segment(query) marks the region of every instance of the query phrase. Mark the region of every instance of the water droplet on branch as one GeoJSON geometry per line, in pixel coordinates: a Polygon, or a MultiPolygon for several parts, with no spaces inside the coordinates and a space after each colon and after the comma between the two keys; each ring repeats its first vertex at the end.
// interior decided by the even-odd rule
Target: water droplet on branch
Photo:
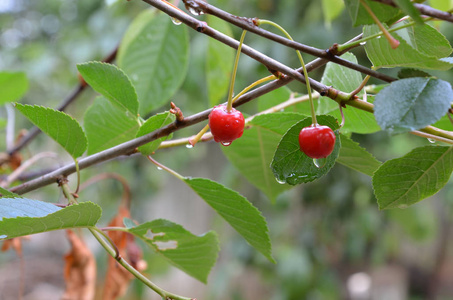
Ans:
{"type": "Polygon", "coordinates": [[[182,24],[182,22],[176,18],[172,17],[171,18],[172,22],[176,25],[178,25],[182,24]]]}

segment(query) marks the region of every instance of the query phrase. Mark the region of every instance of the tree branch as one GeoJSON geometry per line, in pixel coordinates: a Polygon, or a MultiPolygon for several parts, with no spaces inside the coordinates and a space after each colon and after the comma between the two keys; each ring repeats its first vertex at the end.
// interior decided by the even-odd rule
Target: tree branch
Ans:
{"type": "MultiPolygon", "coordinates": [[[[230,23],[236,26],[288,47],[292,48],[317,57],[325,59],[346,67],[382,80],[386,82],[390,82],[396,80],[396,79],[392,77],[351,62],[336,56],[337,53],[333,52],[330,50],[323,50],[308,46],[286,38],[263,29],[255,25],[254,19],[236,16],[226,12],[214,6],[213,6],[202,0],[184,0],[186,7],[190,7],[193,9],[198,9],[204,12],[204,13],[213,15],[230,23]]],[[[160,9],[169,15],[170,12],[165,9],[165,4],[160,9]]],[[[144,1],[154,6],[155,5],[145,0],[144,1]]],[[[181,17],[179,16],[172,16],[179,19],[181,17]]],[[[181,16],[184,13],[179,12],[181,16]]]]}

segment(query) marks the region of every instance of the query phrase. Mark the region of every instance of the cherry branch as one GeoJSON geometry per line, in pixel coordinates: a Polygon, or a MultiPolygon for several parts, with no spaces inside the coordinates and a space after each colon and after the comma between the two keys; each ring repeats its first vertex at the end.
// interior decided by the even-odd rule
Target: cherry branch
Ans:
{"type": "MultiPolygon", "coordinates": [[[[436,9],[424,4],[414,3],[413,2],[414,7],[419,10],[421,14],[435,18],[453,23],[453,14],[450,12],[446,12],[436,9]]],[[[398,7],[394,2],[393,0],[371,0],[377,2],[378,2],[394,7],[398,7]]]]}
{"type": "MultiPolygon", "coordinates": [[[[256,18],[249,18],[236,16],[222,10],[202,0],[183,0],[186,6],[191,8],[199,10],[206,14],[211,14],[238,27],[283,45],[303,52],[338,64],[384,81],[389,82],[396,80],[395,78],[378,72],[358,64],[353,63],[347,60],[340,58],[336,50],[335,45],[327,50],[324,50],[308,46],[263,29],[256,25],[256,18]]],[[[165,5],[158,8],[169,15],[171,11],[167,11],[165,5]]],[[[179,16],[172,16],[178,19],[185,13],[179,11],[179,16]]],[[[154,6],[151,1],[143,0],[146,2],[154,6]]]]}

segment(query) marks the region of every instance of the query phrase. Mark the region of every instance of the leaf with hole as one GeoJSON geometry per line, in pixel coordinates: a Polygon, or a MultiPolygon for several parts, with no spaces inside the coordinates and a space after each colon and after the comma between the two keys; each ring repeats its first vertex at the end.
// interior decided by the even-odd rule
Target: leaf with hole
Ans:
{"type": "MultiPolygon", "coordinates": [[[[137,133],[136,137],[142,136],[152,132],[173,122],[175,119],[175,115],[169,112],[164,112],[155,115],[149,118],[140,128],[137,133]]],[[[144,155],[151,155],[158,148],[162,141],[164,141],[172,137],[170,135],[155,140],[149,143],[139,147],[138,150],[144,155]]]]}
{"type": "Polygon", "coordinates": [[[19,100],[28,90],[28,81],[25,73],[21,72],[0,72],[0,89],[1,93],[0,98],[0,105],[5,103],[19,100]]]}
{"type": "Polygon", "coordinates": [[[50,203],[22,198],[0,198],[0,239],[5,239],[61,229],[90,227],[95,225],[101,216],[101,209],[98,205],[91,202],[86,202],[61,208],[50,203]]]}
{"type": "Polygon", "coordinates": [[[339,156],[337,159],[337,162],[345,166],[370,176],[380,167],[382,163],[377,160],[374,156],[363,148],[356,142],[342,134],[340,134],[341,146],[339,156]]]}
{"type": "MultiPolygon", "coordinates": [[[[276,150],[271,164],[271,168],[278,182],[287,183],[291,185],[295,185],[313,181],[325,175],[334,165],[339,153],[341,144],[338,132],[335,132],[336,138],[335,146],[333,152],[326,158],[323,167],[316,166],[313,159],[304,154],[300,149],[298,140],[300,131],[305,127],[311,126],[312,122],[311,118],[306,118],[291,127],[283,136],[276,150]]],[[[318,124],[328,126],[335,131],[339,128],[338,121],[331,116],[321,115],[317,117],[318,124]]]]}
{"type": "Polygon", "coordinates": [[[403,157],[390,160],[384,163],[375,173],[373,177],[373,187],[378,203],[380,209],[399,208],[405,208],[437,193],[448,181],[453,170],[453,147],[433,146],[427,146],[414,149],[403,157]]]}
{"type": "Polygon", "coordinates": [[[88,142],[88,154],[90,155],[112,147],[135,138],[136,134],[140,127],[137,117],[128,113],[117,106],[113,105],[105,98],[101,96],[96,98],[94,102],[87,110],[84,117],[84,126],[86,131],[88,142]]]}
{"type": "Polygon", "coordinates": [[[271,162],[276,148],[284,133],[293,125],[305,116],[294,113],[274,113],[257,116],[248,124],[252,127],[245,131],[242,137],[238,139],[228,147],[222,147],[223,152],[229,160],[240,172],[245,177],[255,186],[263,192],[273,203],[278,195],[291,187],[289,186],[280,184],[276,181],[269,166],[271,162]]]}
{"type": "Polygon", "coordinates": [[[261,253],[272,262],[275,262],[272,256],[272,250],[266,221],[259,210],[254,206],[244,197],[238,193],[216,182],[203,178],[185,178],[184,181],[209,205],[226,221],[253,247],[261,253]]]}
{"type": "Polygon", "coordinates": [[[49,108],[35,105],[24,105],[16,102],[15,107],[35,125],[59,144],[75,159],[83,154],[87,147],[87,138],[82,128],[78,122],[66,113],[49,108]]]}
{"type": "Polygon", "coordinates": [[[418,77],[414,78],[403,79],[393,82],[378,93],[375,100],[375,116],[378,123],[382,129],[396,134],[415,130],[426,127],[442,118],[447,112],[453,101],[453,93],[451,85],[447,82],[439,79],[418,77]]]}
{"type": "Polygon", "coordinates": [[[96,61],[77,65],[78,70],[87,83],[95,90],[102,95],[112,103],[121,109],[136,117],[138,112],[139,104],[137,98],[137,94],[133,85],[128,77],[124,72],[114,65],[101,62],[94,62],[96,61]]]}
{"type": "Polygon", "coordinates": [[[217,234],[211,231],[199,236],[194,235],[185,229],[180,225],[164,219],[159,219],[127,229],[128,231],[144,241],[159,254],[166,258],[169,262],[186,273],[202,282],[206,283],[210,271],[216,262],[219,250],[219,244],[217,234]]]}
{"type": "Polygon", "coordinates": [[[118,64],[131,79],[134,86],[137,92],[140,105],[139,115],[146,115],[151,111],[160,107],[167,102],[170,98],[180,87],[188,71],[189,45],[188,33],[185,26],[175,26],[167,15],[163,14],[157,14],[151,10],[146,10],[136,18],[126,33],[122,43],[119,48],[117,59],[118,64]]]}

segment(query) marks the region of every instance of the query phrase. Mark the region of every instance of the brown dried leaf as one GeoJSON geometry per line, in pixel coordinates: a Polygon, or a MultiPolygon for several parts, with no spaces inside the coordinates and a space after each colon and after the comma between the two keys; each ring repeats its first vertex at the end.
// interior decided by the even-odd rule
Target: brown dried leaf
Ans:
{"type": "Polygon", "coordinates": [[[4,241],[2,245],[1,251],[4,252],[8,251],[11,247],[17,254],[19,258],[20,257],[22,256],[22,238],[20,237],[15,238],[9,239],[4,241]]]}
{"type": "Polygon", "coordinates": [[[96,283],[96,263],[93,255],[84,242],[72,231],[68,230],[67,235],[68,239],[72,246],[71,250],[65,257],[65,261],[66,263],[64,273],[66,284],[66,290],[62,298],[64,300],[94,300],[96,283]]]}
{"type": "MultiPolygon", "coordinates": [[[[119,298],[125,294],[134,276],[117,263],[117,261],[111,257],[109,257],[107,273],[105,281],[102,300],[111,300],[119,298]]],[[[142,256],[141,249],[135,244],[133,236],[124,232],[116,231],[111,231],[107,233],[111,239],[117,246],[120,255],[130,262],[132,266],[140,271],[139,264],[142,256]]],[[[127,207],[121,206],[118,213],[112,220],[109,225],[111,227],[123,227],[123,218],[130,218],[130,213],[127,207]]]]}

